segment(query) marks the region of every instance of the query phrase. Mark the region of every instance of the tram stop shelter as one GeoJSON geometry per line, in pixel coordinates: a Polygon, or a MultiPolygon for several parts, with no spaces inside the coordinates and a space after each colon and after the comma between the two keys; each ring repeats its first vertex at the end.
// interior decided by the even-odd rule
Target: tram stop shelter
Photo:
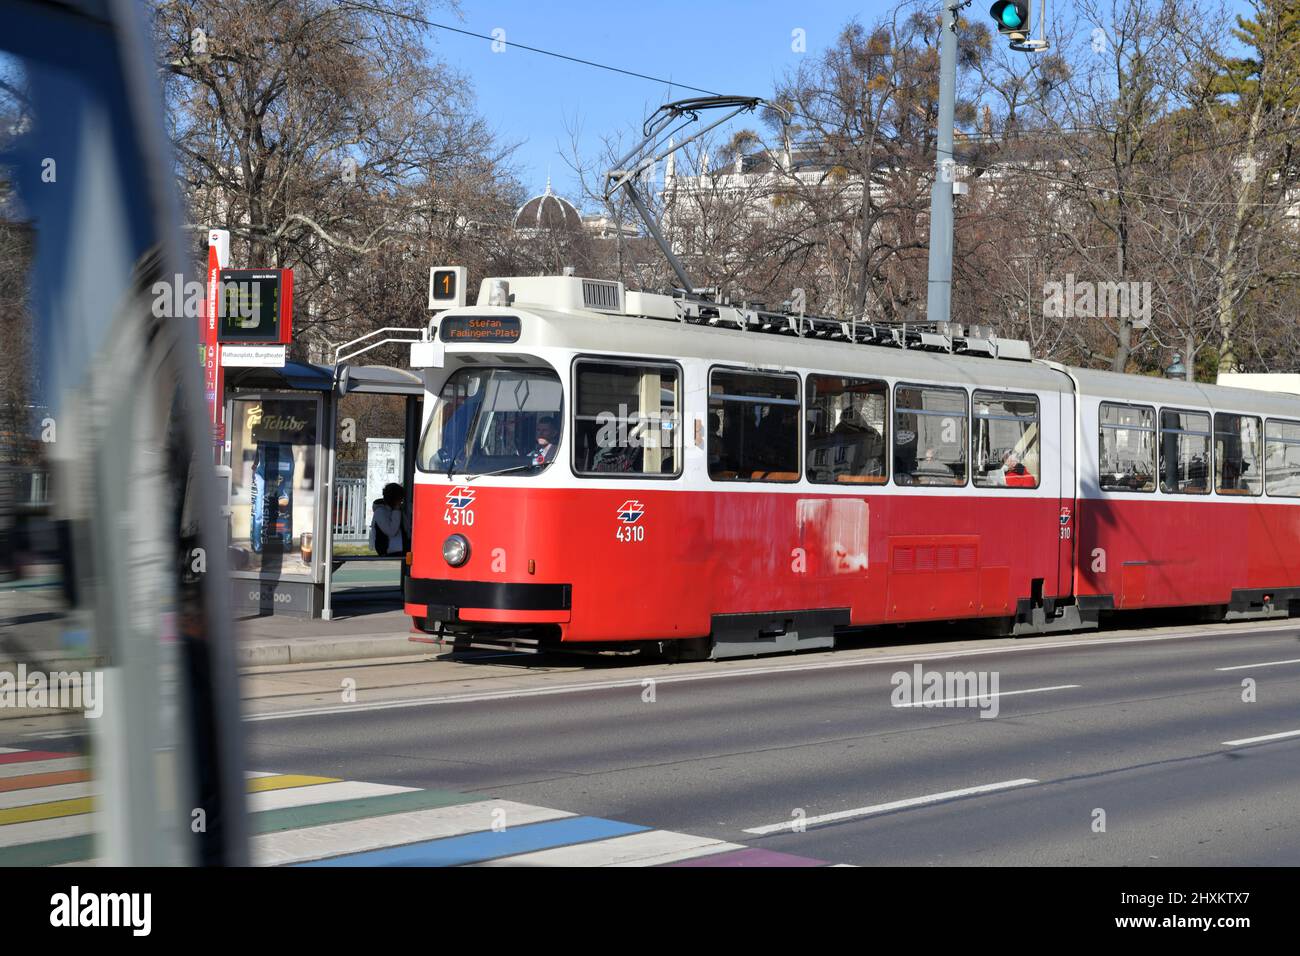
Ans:
{"type": "MultiPolygon", "coordinates": [[[[399,481],[408,489],[412,487],[423,387],[418,373],[388,366],[286,362],[283,367],[226,368],[226,429],[221,474],[228,483],[227,510],[232,610],[239,616],[283,615],[331,620],[334,615],[333,574],[344,561],[397,561],[403,583],[407,572],[402,555],[336,555],[334,538],[339,525],[341,500],[336,477],[339,402],[351,393],[404,396],[404,442],[399,481]]],[[[361,502],[368,522],[368,500],[361,502]]]]}

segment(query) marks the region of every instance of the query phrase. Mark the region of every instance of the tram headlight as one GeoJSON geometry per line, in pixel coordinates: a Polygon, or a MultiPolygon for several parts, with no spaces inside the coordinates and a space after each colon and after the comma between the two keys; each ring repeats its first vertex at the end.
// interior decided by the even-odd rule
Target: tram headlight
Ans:
{"type": "Polygon", "coordinates": [[[457,567],[463,565],[468,559],[470,552],[470,546],[468,541],[463,535],[453,534],[445,540],[442,551],[444,558],[450,566],[457,567]]]}

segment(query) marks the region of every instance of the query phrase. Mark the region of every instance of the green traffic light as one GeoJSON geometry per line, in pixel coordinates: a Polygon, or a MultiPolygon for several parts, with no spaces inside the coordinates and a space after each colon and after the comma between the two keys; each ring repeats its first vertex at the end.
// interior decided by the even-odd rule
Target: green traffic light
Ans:
{"type": "Polygon", "coordinates": [[[1021,26],[1023,21],[1016,7],[1012,4],[1008,4],[1001,12],[1001,21],[1007,28],[1016,28],[1021,26]]]}

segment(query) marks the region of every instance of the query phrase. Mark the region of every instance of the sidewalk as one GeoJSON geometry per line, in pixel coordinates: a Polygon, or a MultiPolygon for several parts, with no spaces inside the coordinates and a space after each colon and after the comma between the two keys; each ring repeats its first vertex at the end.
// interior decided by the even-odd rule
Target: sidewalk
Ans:
{"type": "Polygon", "coordinates": [[[290,664],[406,656],[430,656],[443,652],[435,646],[409,641],[410,620],[402,610],[400,600],[389,591],[380,591],[364,597],[354,597],[341,601],[335,596],[335,619],[330,621],[271,616],[236,619],[236,663],[241,667],[261,665],[290,664]]]}

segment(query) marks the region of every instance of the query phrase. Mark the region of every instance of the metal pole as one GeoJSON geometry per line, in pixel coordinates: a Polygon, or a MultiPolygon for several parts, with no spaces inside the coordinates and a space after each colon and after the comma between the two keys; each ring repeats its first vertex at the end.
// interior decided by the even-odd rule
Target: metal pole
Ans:
{"type": "MultiPolygon", "coordinates": [[[[405,403],[406,420],[403,471],[403,483],[407,495],[405,505],[405,518],[409,525],[409,536],[403,528],[404,551],[409,552],[413,551],[415,484],[415,462],[420,437],[423,397],[407,396],[405,403]]],[[[402,593],[403,606],[405,603],[405,587],[409,571],[404,552],[401,561],[399,580],[402,593]]]]}
{"type": "Polygon", "coordinates": [[[953,141],[956,70],[956,12],[960,5],[946,0],[943,11],[940,45],[940,79],[936,173],[931,195],[930,234],[927,305],[927,319],[932,322],[946,322],[950,319],[953,245],[953,141]]]}
{"type": "Polygon", "coordinates": [[[338,401],[338,365],[332,371],[332,387],[327,399],[327,454],[324,504],[326,511],[326,521],[322,555],[324,562],[324,587],[322,613],[322,620],[329,621],[333,619],[332,596],[333,573],[336,448],[338,401]]]}
{"type": "Polygon", "coordinates": [[[692,282],[684,267],[672,251],[671,247],[664,237],[655,218],[644,200],[637,191],[634,184],[630,180],[623,185],[629,196],[636,206],[653,238],[657,243],[688,296],[693,292],[692,282]]]}

